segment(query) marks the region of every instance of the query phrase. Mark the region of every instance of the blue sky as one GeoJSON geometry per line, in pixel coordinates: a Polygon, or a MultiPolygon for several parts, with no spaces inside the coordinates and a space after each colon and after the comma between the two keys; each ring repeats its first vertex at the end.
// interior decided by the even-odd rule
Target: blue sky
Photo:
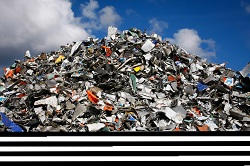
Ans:
{"type": "Polygon", "coordinates": [[[250,60],[250,0],[69,0],[46,0],[42,1],[36,0],[28,1],[30,0],[13,0],[9,1],[0,1],[0,52],[1,50],[0,59],[1,63],[0,67],[11,65],[15,59],[22,59],[23,55],[28,48],[33,56],[43,51],[49,51],[58,48],[60,44],[70,43],[70,42],[83,39],[90,35],[100,38],[104,37],[107,33],[107,25],[116,25],[120,31],[135,27],[142,30],[147,30],[148,33],[154,32],[159,33],[162,37],[182,46],[192,53],[196,53],[207,58],[212,62],[219,63],[227,62],[227,67],[237,70],[241,70],[250,60]]]}

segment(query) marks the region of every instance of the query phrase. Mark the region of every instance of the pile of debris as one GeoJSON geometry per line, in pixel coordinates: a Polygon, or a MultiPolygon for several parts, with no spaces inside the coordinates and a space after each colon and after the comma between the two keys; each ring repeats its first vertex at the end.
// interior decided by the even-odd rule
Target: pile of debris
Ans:
{"type": "Polygon", "coordinates": [[[149,35],[135,28],[121,32],[114,27],[108,27],[108,36],[100,40],[91,38],[63,46],[57,51],[42,54],[33,58],[28,50],[25,55],[24,60],[17,60],[12,66],[4,69],[4,75],[0,79],[0,131],[5,132],[96,132],[152,131],[243,131],[249,130],[250,124],[250,81],[249,77],[250,63],[242,71],[236,72],[226,68],[224,64],[215,64],[209,63],[197,56],[190,54],[183,49],[166,41],[162,40],[160,36],[156,34],[149,35]]]}

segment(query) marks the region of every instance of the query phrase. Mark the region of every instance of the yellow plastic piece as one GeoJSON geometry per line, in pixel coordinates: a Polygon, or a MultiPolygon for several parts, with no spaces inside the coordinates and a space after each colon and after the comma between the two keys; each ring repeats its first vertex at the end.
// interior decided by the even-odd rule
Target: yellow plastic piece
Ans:
{"type": "Polygon", "coordinates": [[[139,66],[137,67],[135,67],[134,70],[135,71],[137,72],[140,71],[141,67],[139,66]]]}
{"type": "Polygon", "coordinates": [[[56,64],[61,62],[61,61],[65,59],[65,57],[61,55],[56,59],[55,64],[56,62],[56,64]]]}

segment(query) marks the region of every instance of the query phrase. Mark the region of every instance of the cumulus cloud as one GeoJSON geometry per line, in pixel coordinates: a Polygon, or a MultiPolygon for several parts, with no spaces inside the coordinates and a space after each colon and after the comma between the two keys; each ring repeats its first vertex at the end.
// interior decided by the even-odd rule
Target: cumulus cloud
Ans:
{"type": "Polygon", "coordinates": [[[152,33],[156,33],[161,34],[167,27],[168,29],[168,23],[164,21],[159,20],[155,18],[154,18],[150,20],[149,19],[150,28],[150,32],[152,33]]]}
{"type": "Polygon", "coordinates": [[[96,15],[95,10],[99,8],[99,6],[98,2],[94,0],[90,0],[88,3],[82,4],[81,3],[82,11],[82,15],[86,17],[87,18],[92,19],[96,19],[97,16],[96,15]]]}
{"type": "Polygon", "coordinates": [[[93,30],[98,30],[105,29],[105,31],[108,26],[117,26],[120,24],[121,20],[121,16],[117,13],[115,8],[112,6],[105,6],[104,8],[100,9],[99,10],[99,6],[98,2],[94,0],[90,0],[90,1],[84,4],[81,4],[82,10],[82,19],[84,22],[84,26],[88,31],[90,34],[92,31],[93,30]]]}
{"type": "Polygon", "coordinates": [[[190,29],[180,29],[178,32],[173,35],[173,38],[168,38],[167,40],[171,41],[170,42],[175,44],[183,48],[190,53],[204,58],[208,58],[212,57],[216,55],[215,46],[215,41],[211,39],[201,39],[201,38],[196,30],[190,29]]]}
{"type": "Polygon", "coordinates": [[[99,13],[100,17],[100,21],[101,25],[106,26],[112,25],[116,25],[120,22],[121,18],[116,12],[114,7],[110,6],[107,6],[101,10],[100,11],[99,13]]]}
{"type": "Polygon", "coordinates": [[[25,49],[30,49],[32,52],[47,51],[59,48],[60,45],[84,39],[89,35],[82,27],[80,22],[80,18],[76,18],[71,8],[71,2],[68,0],[22,0],[9,0],[5,1],[1,1],[0,4],[0,51],[1,49],[0,57],[1,63],[10,63],[9,61],[15,58],[19,59],[23,56],[25,49]]]}

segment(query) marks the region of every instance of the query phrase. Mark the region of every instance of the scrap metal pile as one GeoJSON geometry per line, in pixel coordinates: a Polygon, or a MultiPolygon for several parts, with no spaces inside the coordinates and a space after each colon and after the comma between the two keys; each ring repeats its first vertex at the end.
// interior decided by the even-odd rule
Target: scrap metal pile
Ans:
{"type": "Polygon", "coordinates": [[[95,132],[162,131],[248,131],[250,126],[250,82],[249,77],[250,63],[239,73],[226,68],[224,64],[215,64],[209,63],[197,56],[189,54],[183,49],[162,40],[160,36],[156,34],[149,35],[135,28],[121,32],[114,27],[109,27],[107,37],[101,40],[92,38],[60,47],[58,51],[43,53],[33,58],[28,50],[25,55],[24,60],[18,60],[11,66],[5,69],[0,81],[0,132],[95,132]]]}

